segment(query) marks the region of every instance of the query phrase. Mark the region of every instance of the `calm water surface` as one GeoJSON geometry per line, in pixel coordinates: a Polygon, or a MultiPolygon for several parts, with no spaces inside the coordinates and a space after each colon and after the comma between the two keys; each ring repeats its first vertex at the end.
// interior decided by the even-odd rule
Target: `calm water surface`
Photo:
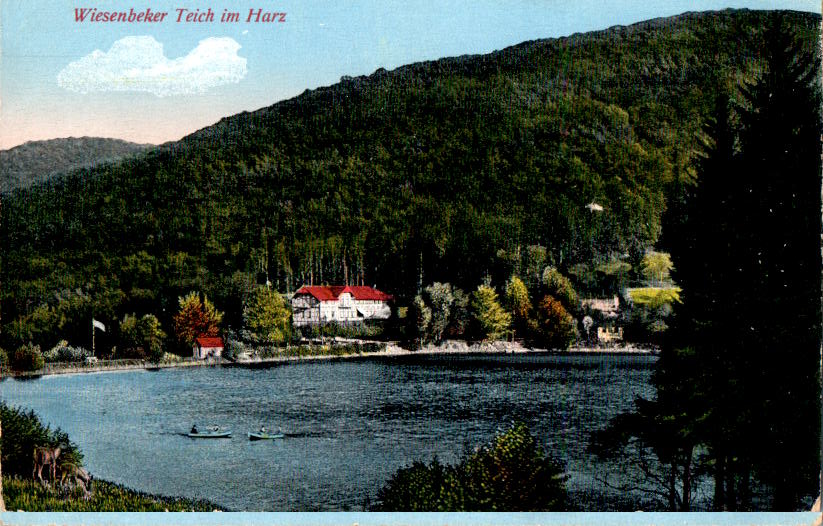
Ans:
{"type": "Polygon", "coordinates": [[[148,492],[208,499],[234,510],[261,511],[319,511],[361,509],[374,499],[377,491],[395,470],[416,460],[455,462],[464,451],[489,441],[499,429],[515,419],[525,421],[546,449],[566,468],[569,489],[580,506],[595,502],[606,490],[595,478],[597,466],[585,451],[591,432],[604,426],[613,415],[631,408],[634,397],[653,394],[648,382],[655,358],[641,356],[438,356],[292,364],[267,367],[211,367],[56,376],[24,381],[8,379],[0,383],[0,398],[12,405],[33,409],[46,422],[67,432],[83,451],[86,465],[95,476],[148,492]],[[235,432],[230,440],[196,440],[184,436],[194,422],[201,426],[219,425],[235,432]],[[281,429],[287,436],[283,440],[249,442],[245,433],[262,425],[281,429]]]}

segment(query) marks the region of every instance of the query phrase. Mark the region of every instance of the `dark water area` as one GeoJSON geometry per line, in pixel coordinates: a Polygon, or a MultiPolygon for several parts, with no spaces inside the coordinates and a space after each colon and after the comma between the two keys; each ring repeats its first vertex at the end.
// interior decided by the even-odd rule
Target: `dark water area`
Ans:
{"type": "Polygon", "coordinates": [[[237,511],[325,511],[360,510],[374,502],[377,491],[396,470],[416,460],[455,462],[463,453],[492,439],[497,432],[516,419],[527,423],[539,442],[565,469],[573,501],[580,509],[598,509],[609,491],[598,478],[599,464],[585,451],[592,432],[605,426],[610,418],[631,408],[635,397],[653,395],[649,380],[656,358],[647,356],[541,354],[480,356],[446,355],[289,364],[263,367],[206,367],[54,376],[24,381],[9,379],[0,382],[0,397],[9,404],[34,410],[46,424],[64,429],[83,451],[86,465],[95,476],[151,493],[206,499],[237,511]],[[218,425],[233,432],[232,439],[192,439],[184,435],[195,422],[200,426],[218,425]],[[269,441],[248,441],[246,433],[262,426],[281,428],[285,438],[269,441]]]}

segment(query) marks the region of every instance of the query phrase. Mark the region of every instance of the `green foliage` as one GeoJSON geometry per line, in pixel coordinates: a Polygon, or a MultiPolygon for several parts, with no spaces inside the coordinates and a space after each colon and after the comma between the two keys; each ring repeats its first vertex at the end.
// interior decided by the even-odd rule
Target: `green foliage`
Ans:
{"type": "Polygon", "coordinates": [[[33,467],[33,454],[36,447],[61,447],[62,451],[57,464],[67,462],[80,466],[82,462],[82,455],[66,434],[58,429],[53,431],[47,426],[43,425],[33,411],[27,412],[19,408],[8,407],[4,402],[0,402],[0,422],[2,422],[2,438],[0,438],[0,462],[4,476],[16,476],[26,478],[31,478],[33,467]]]}
{"type": "Polygon", "coordinates": [[[470,307],[474,322],[477,328],[477,332],[480,337],[487,340],[499,340],[505,338],[511,326],[511,315],[503,309],[498,300],[498,296],[494,289],[486,285],[480,285],[472,295],[470,307]]]}
{"type": "Polygon", "coordinates": [[[449,337],[454,338],[459,338],[464,336],[469,330],[472,318],[472,315],[469,308],[470,300],[470,295],[466,293],[461,289],[454,287],[452,293],[454,298],[451,310],[451,321],[447,332],[449,337]]]}
{"type": "Polygon", "coordinates": [[[82,348],[69,346],[67,340],[62,340],[56,345],[44,353],[43,354],[44,360],[47,362],[82,362],[86,357],[91,356],[90,352],[82,348]]]}
{"type": "Polygon", "coordinates": [[[673,286],[669,287],[654,287],[632,288],[626,289],[631,308],[626,310],[623,315],[626,331],[626,338],[631,341],[660,344],[664,333],[668,330],[670,321],[672,317],[675,305],[681,303],[681,288],[673,286]]]}
{"type": "Polygon", "coordinates": [[[336,343],[323,345],[301,345],[284,347],[262,348],[258,348],[256,352],[260,358],[274,358],[278,357],[293,358],[326,357],[338,357],[369,353],[379,352],[385,350],[386,344],[382,343],[361,343],[346,343],[340,344],[336,343]]]}
{"type": "Polygon", "coordinates": [[[268,287],[262,286],[254,290],[248,300],[244,309],[244,323],[254,342],[265,344],[275,344],[285,342],[290,338],[291,330],[291,310],[281,295],[268,287]]]}
{"type": "Polygon", "coordinates": [[[670,254],[663,252],[649,251],[643,257],[641,264],[641,272],[647,283],[651,286],[655,286],[659,287],[670,283],[670,273],[674,269],[670,254]]]}
{"type": "Polygon", "coordinates": [[[677,303],[681,303],[680,294],[682,290],[678,287],[647,287],[643,288],[631,288],[626,290],[633,304],[651,309],[659,309],[668,305],[670,306],[677,303]]]}
{"type": "Polygon", "coordinates": [[[437,342],[441,341],[445,332],[449,325],[451,317],[451,308],[454,301],[451,284],[445,283],[434,283],[424,289],[424,293],[431,312],[431,320],[429,324],[429,340],[437,342]]]}
{"type": "Polygon", "coordinates": [[[328,322],[318,325],[312,325],[301,328],[301,333],[304,338],[314,339],[328,337],[334,337],[358,339],[377,339],[384,336],[384,329],[382,324],[378,322],[371,322],[367,323],[361,322],[344,323],[332,322],[328,322]]]}
{"type": "Polygon", "coordinates": [[[553,267],[546,267],[542,276],[542,283],[543,289],[547,295],[551,296],[562,303],[566,310],[573,312],[579,311],[579,302],[577,294],[570,280],[553,267]]]}
{"type": "Polygon", "coordinates": [[[432,315],[431,309],[426,305],[424,300],[421,295],[416,295],[412,305],[413,316],[409,318],[415,322],[416,334],[421,341],[425,341],[430,332],[430,330],[432,315]]]}
{"type": "Polygon", "coordinates": [[[34,481],[8,477],[3,478],[3,491],[7,509],[34,512],[177,512],[189,511],[209,512],[223,509],[219,506],[200,500],[157,496],[131,490],[121,485],[97,479],[93,480],[91,496],[87,500],[80,489],[68,492],[54,486],[46,487],[34,481]]]}
{"type": "Polygon", "coordinates": [[[536,310],[536,321],[534,333],[534,338],[537,344],[549,349],[568,349],[577,338],[576,322],[561,302],[547,294],[540,302],[536,310]]]}
{"type": "Polygon", "coordinates": [[[377,508],[382,511],[497,511],[504,512],[541,511],[560,511],[566,507],[566,496],[561,471],[543,452],[525,424],[517,423],[504,432],[497,435],[491,444],[479,448],[473,453],[465,456],[454,466],[441,464],[436,458],[428,465],[418,462],[397,471],[378,493],[379,504],[377,508]]]}
{"type": "Polygon", "coordinates": [[[174,317],[175,330],[178,340],[190,347],[198,336],[217,336],[219,332],[219,325],[222,321],[223,313],[217,311],[214,305],[205,297],[202,301],[196,292],[192,292],[184,297],[179,297],[179,311],[174,317]]]}
{"type": "Polygon", "coordinates": [[[513,326],[515,330],[519,335],[523,336],[528,329],[529,318],[532,310],[532,307],[526,284],[518,277],[513,274],[506,286],[506,301],[507,307],[512,315],[513,326]]]}
{"type": "Polygon", "coordinates": [[[44,368],[45,362],[40,346],[29,343],[17,348],[12,357],[11,364],[12,368],[21,371],[34,371],[44,368]]]}
{"type": "Polygon", "coordinates": [[[9,364],[9,358],[7,352],[2,348],[0,348],[0,369],[7,367],[9,364]]]}
{"type": "Polygon", "coordinates": [[[527,319],[532,308],[527,289],[523,281],[518,277],[513,274],[506,286],[506,303],[510,311],[515,319],[527,319]]]}
{"type": "Polygon", "coordinates": [[[424,288],[422,295],[415,296],[414,307],[416,319],[417,336],[424,342],[439,342],[448,337],[457,337],[463,335],[469,322],[468,305],[468,298],[463,291],[447,283],[436,282],[424,288]]]}
{"type": "Polygon", "coordinates": [[[135,314],[126,314],[120,325],[121,348],[123,358],[146,358],[155,363],[159,362],[163,355],[163,343],[166,337],[165,333],[161,328],[159,320],[153,315],[147,314],[138,319],[135,314]]]}

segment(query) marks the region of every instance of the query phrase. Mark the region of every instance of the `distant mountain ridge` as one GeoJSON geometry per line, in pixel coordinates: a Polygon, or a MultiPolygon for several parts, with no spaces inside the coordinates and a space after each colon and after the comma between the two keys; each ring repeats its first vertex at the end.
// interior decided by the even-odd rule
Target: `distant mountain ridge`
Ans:
{"type": "Polygon", "coordinates": [[[133,143],[118,139],[90,137],[71,137],[39,141],[31,141],[7,150],[0,150],[0,193],[7,193],[16,189],[28,188],[47,179],[51,176],[81,168],[118,160],[126,156],[141,152],[153,147],[154,145],[133,143]]]}

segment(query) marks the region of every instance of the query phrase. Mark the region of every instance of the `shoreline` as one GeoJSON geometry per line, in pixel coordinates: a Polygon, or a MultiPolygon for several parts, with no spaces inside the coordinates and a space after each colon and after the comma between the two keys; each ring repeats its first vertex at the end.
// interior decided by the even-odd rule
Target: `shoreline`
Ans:
{"type": "Polygon", "coordinates": [[[349,354],[332,355],[324,354],[301,356],[280,356],[233,361],[226,359],[197,361],[189,360],[156,364],[147,362],[122,364],[101,362],[89,366],[80,364],[35,371],[22,372],[4,371],[0,373],[0,381],[7,378],[36,378],[48,376],[113,372],[139,370],[149,371],[163,369],[193,367],[235,366],[297,363],[336,360],[343,360],[369,358],[386,358],[416,356],[453,355],[478,355],[545,354],[564,355],[628,355],[659,356],[659,349],[642,347],[631,345],[615,345],[604,347],[580,346],[572,346],[568,350],[529,348],[517,342],[488,342],[470,343],[460,340],[449,340],[437,345],[428,345],[416,350],[403,349],[395,342],[386,342],[386,349],[370,352],[355,351],[349,354]]]}

